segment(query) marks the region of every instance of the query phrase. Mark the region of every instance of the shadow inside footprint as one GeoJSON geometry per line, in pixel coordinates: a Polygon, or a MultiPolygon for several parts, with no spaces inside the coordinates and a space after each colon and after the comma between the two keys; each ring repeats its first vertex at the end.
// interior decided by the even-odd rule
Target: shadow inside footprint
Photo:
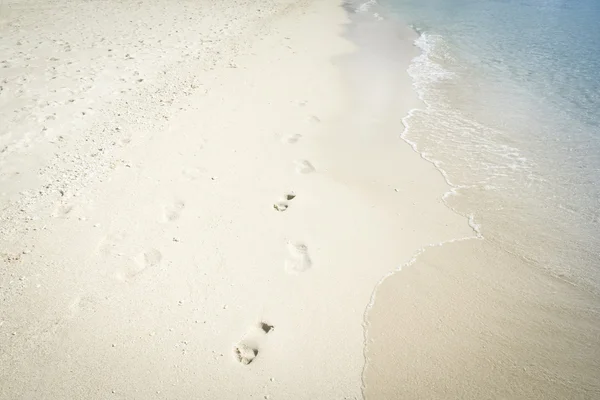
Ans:
{"type": "Polygon", "coordinates": [[[266,334],[270,332],[273,328],[274,330],[274,326],[264,322],[260,322],[259,326],[262,331],[266,334]]]}
{"type": "Polygon", "coordinates": [[[295,162],[296,168],[296,172],[300,174],[306,174],[310,173],[315,172],[315,168],[314,167],[309,161],[305,160],[296,160],[295,162]]]}
{"type": "Polygon", "coordinates": [[[242,340],[233,347],[235,359],[243,365],[247,365],[254,361],[259,352],[259,348],[264,342],[265,336],[274,330],[274,326],[262,321],[256,325],[251,327],[242,340]]]}
{"type": "Polygon", "coordinates": [[[237,359],[241,364],[246,365],[250,364],[258,354],[258,349],[249,346],[245,344],[239,344],[234,347],[234,353],[237,359]]]}
{"type": "Polygon", "coordinates": [[[298,142],[302,136],[303,135],[297,134],[293,134],[288,136],[283,139],[284,142],[290,144],[294,144],[298,142]]]}
{"type": "Polygon", "coordinates": [[[288,204],[283,202],[278,202],[273,205],[274,209],[281,212],[285,211],[288,207],[288,204]]]}
{"type": "Polygon", "coordinates": [[[293,192],[289,192],[291,193],[287,193],[284,197],[284,200],[282,200],[278,202],[273,205],[274,209],[281,212],[286,210],[289,206],[288,201],[289,201],[293,200],[296,196],[293,192]]]}

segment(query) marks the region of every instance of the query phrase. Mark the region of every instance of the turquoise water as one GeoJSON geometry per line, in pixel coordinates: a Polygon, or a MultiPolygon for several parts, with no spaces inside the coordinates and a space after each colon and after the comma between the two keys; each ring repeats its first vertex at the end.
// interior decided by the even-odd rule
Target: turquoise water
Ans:
{"type": "Polygon", "coordinates": [[[409,118],[405,138],[443,171],[457,194],[447,197],[447,204],[458,212],[474,219],[486,239],[530,264],[594,292],[600,290],[600,0],[565,1],[477,0],[380,0],[378,4],[371,1],[362,7],[408,24],[420,35],[415,43],[423,52],[408,68],[416,89],[425,104],[409,118]]]}

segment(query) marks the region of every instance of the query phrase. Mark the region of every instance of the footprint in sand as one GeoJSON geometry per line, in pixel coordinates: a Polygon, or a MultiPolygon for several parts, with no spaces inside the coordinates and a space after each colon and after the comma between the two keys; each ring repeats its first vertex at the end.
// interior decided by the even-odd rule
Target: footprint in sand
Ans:
{"type": "Polygon", "coordinates": [[[312,116],[308,117],[308,121],[312,123],[319,123],[321,122],[320,118],[314,115],[310,115],[312,116]]]}
{"type": "Polygon", "coordinates": [[[101,239],[98,245],[98,251],[101,256],[106,258],[110,257],[119,256],[123,253],[120,244],[124,242],[126,238],[126,235],[122,233],[110,233],[101,239]]]}
{"type": "Polygon", "coordinates": [[[253,362],[259,353],[259,350],[264,340],[266,335],[273,331],[274,326],[262,321],[250,329],[240,342],[235,345],[233,349],[235,359],[243,365],[247,365],[253,362]]]}
{"type": "Polygon", "coordinates": [[[158,266],[162,259],[162,254],[157,249],[150,249],[147,251],[139,254],[128,262],[117,268],[115,272],[115,278],[121,281],[128,281],[134,278],[149,268],[158,266]]]}
{"type": "Polygon", "coordinates": [[[196,168],[186,168],[182,170],[182,174],[185,179],[187,180],[194,181],[200,179],[202,176],[206,171],[202,169],[196,168]]]}
{"type": "Polygon", "coordinates": [[[302,174],[306,174],[310,173],[315,172],[315,168],[314,167],[309,161],[305,160],[297,160],[293,163],[295,163],[295,169],[297,173],[302,174]]]}
{"type": "Polygon", "coordinates": [[[160,251],[154,248],[150,248],[137,254],[130,249],[137,247],[130,241],[126,233],[118,232],[113,232],[104,237],[100,242],[97,249],[98,254],[101,258],[101,264],[106,267],[106,272],[107,276],[111,276],[120,282],[129,281],[135,278],[147,269],[159,266],[162,259],[162,255],[160,251]]]}
{"type": "Polygon", "coordinates": [[[273,205],[274,209],[281,212],[286,210],[289,206],[289,201],[293,200],[296,196],[293,192],[292,192],[285,194],[284,198],[273,205]]]}
{"type": "Polygon", "coordinates": [[[301,139],[302,135],[300,134],[293,134],[283,138],[283,142],[289,144],[294,144],[298,142],[301,139]]]}
{"type": "Polygon", "coordinates": [[[167,222],[171,222],[177,220],[180,216],[185,206],[185,202],[178,200],[172,204],[164,207],[164,221],[167,222]]]}
{"type": "Polygon", "coordinates": [[[124,147],[128,145],[132,142],[133,136],[132,138],[132,134],[128,133],[124,134],[114,143],[122,147],[124,147]]]}
{"type": "Polygon", "coordinates": [[[52,214],[53,217],[58,218],[67,218],[68,215],[73,211],[75,207],[73,204],[63,203],[58,205],[55,209],[52,214]]]}
{"type": "Polygon", "coordinates": [[[288,255],[285,261],[285,269],[287,273],[294,274],[298,274],[306,271],[311,268],[312,262],[309,255],[307,246],[301,243],[288,243],[288,255]]]}
{"type": "Polygon", "coordinates": [[[69,304],[65,316],[66,319],[70,319],[74,318],[81,313],[92,312],[96,311],[98,300],[91,295],[75,296],[69,304]]]}

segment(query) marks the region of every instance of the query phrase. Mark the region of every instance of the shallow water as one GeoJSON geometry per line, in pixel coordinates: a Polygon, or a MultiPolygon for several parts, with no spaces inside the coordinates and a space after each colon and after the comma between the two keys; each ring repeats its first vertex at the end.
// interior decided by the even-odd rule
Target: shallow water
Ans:
{"type": "Polygon", "coordinates": [[[600,76],[600,52],[597,44],[600,37],[600,3],[589,0],[573,3],[554,1],[424,0],[381,0],[379,4],[370,3],[366,7],[377,8],[380,15],[410,24],[420,35],[415,43],[423,53],[413,60],[409,72],[414,81],[414,86],[425,105],[410,116],[405,137],[427,158],[435,163],[455,189],[446,199],[448,205],[463,215],[472,217],[486,239],[530,264],[596,293],[600,291],[600,76]]]}

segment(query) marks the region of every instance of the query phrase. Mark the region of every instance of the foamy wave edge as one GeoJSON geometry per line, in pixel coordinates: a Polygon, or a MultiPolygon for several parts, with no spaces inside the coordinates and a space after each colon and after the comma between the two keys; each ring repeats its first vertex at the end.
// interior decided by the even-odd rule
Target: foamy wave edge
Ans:
{"type": "MultiPolygon", "coordinates": [[[[441,166],[441,162],[430,157],[423,152],[419,151],[417,143],[406,137],[410,129],[410,120],[418,111],[424,111],[422,108],[413,108],[401,119],[404,129],[400,136],[422,159],[434,165],[450,188],[442,196],[442,201],[447,208],[457,214],[466,218],[468,224],[473,231],[474,235],[429,244],[418,249],[407,262],[395,268],[382,277],[375,286],[363,315],[363,328],[364,336],[363,355],[365,361],[361,376],[361,392],[364,400],[366,387],[365,374],[367,363],[367,349],[369,326],[367,317],[375,303],[378,290],[385,280],[417,262],[418,258],[429,248],[440,247],[447,244],[471,240],[483,240],[484,238],[481,232],[481,226],[477,223],[473,214],[463,215],[448,204],[447,198],[454,195],[459,195],[458,190],[468,187],[452,183],[447,173],[441,166]]],[[[421,49],[421,53],[411,61],[407,71],[413,82],[413,86],[419,98],[425,106],[425,110],[432,107],[424,98],[425,82],[419,79],[425,76],[429,78],[429,83],[436,82],[443,79],[450,79],[454,75],[449,71],[445,70],[438,64],[431,61],[431,55],[435,48],[435,39],[440,36],[430,35],[425,32],[420,32],[416,27],[410,26],[418,35],[413,44],[421,49]],[[422,68],[430,69],[428,76],[422,74],[422,68]]],[[[367,4],[372,5],[376,1],[370,0],[367,4]]]]}

